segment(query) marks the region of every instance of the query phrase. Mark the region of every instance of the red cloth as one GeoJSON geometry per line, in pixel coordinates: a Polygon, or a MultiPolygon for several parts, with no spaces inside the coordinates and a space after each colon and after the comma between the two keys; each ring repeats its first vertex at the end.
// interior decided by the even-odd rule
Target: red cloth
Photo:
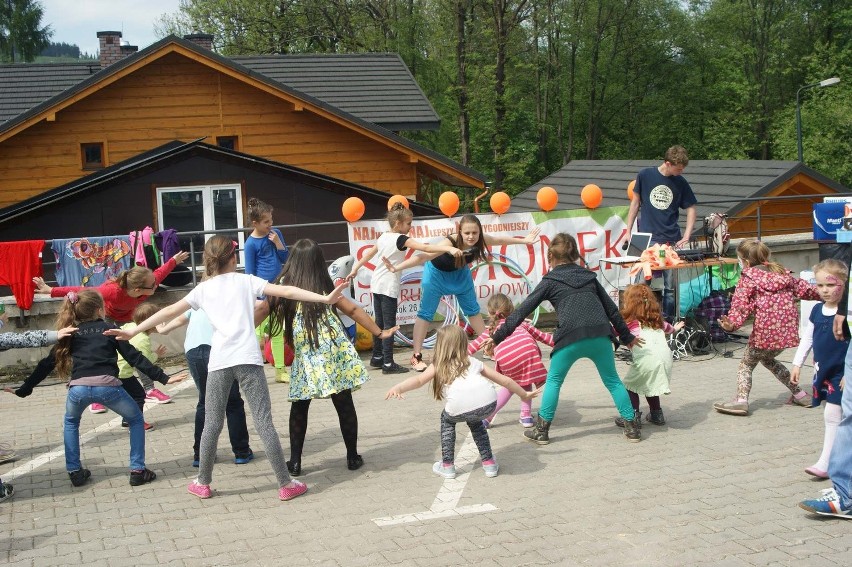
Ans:
{"type": "Polygon", "coordinates": [[[31,309],[34,297],[35,285],[32,281],[34,277],[41,277],[43,273],[41,254],[45,244],[45,240],[28,240],[30,241],[0,242],[0,285],[9,285],[20,309],[27,310],[31,309]]]}

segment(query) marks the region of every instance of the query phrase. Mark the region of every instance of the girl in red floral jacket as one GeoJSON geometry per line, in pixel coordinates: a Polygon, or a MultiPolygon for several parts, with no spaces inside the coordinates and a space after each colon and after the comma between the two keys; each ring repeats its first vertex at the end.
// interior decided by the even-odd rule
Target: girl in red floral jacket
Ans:
{"type": "Polygon", "coordinates": [[[790,371],[775,358],[784,350],[798,345],[799,311],[795,299],[819,300],[819,296],[815,287],[801,279],[793,277],[782,265],[769,261],[770,251],[766,245],[756,240],[744,240],[737,248],[742,274],[734,293],[729,314],[719,319],[720,324],[728,333],[739,328],[750,315],[754,315],[753,329],[738,369],[737,396],[733,401],[714,403],[714,408],[721,413],[736,415],[748,415],[748,400],[752,382],[752,373],[758,362],[767,368],[792,394],[791,402],[802,407],[811,407],[811,397],[792,382],[790,371]]]}

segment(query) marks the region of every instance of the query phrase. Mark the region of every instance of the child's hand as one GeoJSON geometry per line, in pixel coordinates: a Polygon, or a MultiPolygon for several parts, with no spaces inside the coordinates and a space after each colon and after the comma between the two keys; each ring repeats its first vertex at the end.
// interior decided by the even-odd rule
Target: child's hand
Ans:
{"type": "Polygon", "coordinates": [[[167,352],[167,347],[164,345],[159,345],[154,351],[158,358],[164,357],[167,352]]]}
{"type": "Polygon", "coordinates": [[[526,400],[530,400],[542,394],[543,389],[538,389],[533,383],[531,386],[531,390],[526,392],[522,399],[526,400]]]}
{"type": "Polygon", "coordinates": [[[385,396],[385,400],[393,398],[404,399],[403,393],[398,386],[395,386],[389,390],[385,396]]]}
{"type": "Polygon", "coordinates": [[[675,332],[682,330],[685,326],[685,321],[680,321],[673,325],[675,332]]]}
{"type": "Polygon", "coordinates": [[[15,393],[15,389],[9,387],[5,387],[4,389],[3,387],[3,391],[11,394],[16,395],[15,393]]]}
{"type": "Polygon", "coordinates": [[[175,260],[176,264],[180,264],[189,258],[189,253],[184,251],[180,251],[172,257],[175,260]]]}
{"type": "Polygon", "coordinates": [[[719,325],[726,331],[730,332],[735,330],[735,327],[728,317],[727,315],[726,315],[719,318],[718,321],[719,325]]]}
{"type": "Polygon", "coordinates": [[[46,284],[43,278],[39,277],[34,277],[32,280],[36,287],[35,293],[46,294],[50,295],[52,288],[46,284]]]}
{"type": "Polygon", "coordinates": [[[540,227],[535,227],[526,237],[522,238],[525,243],[530,244],[535,243],[538,239],[539,234],[541,230],[540,227]]]}
{"type": "Polygon", "coordinates": [[[58,330],[58,338],[61,339],[68,337],[78,330],[77,327],[65,327],[58,330]]]}
{"type": "Polygon", "coordinates": [[[167,382],[167,384],[172,384],[184,381],[188,376],[188,371],[182,371],[172,376],[171,376],[167,382]]]}
{"type": "Polygon", "coordinates": [[[800,373],[800,367],[793,365],[791,371],[790,383],[794,385],[798,385],[799,381],[800,373]]]}
{"type": "Polygon", "coordinates": [[[388,329],[383,330],[376,338],[381,340],[385,339],[390,338],[394,335],[399,328],[398,325],[388,329]]]}
{"type": "Polygon", "coordinates": [[[349,286],[349,282],[345,280],[335,287],[333,291],[326,295],[326,303],[330,304],[334,304],[342,297],[343,293],[349,286]]]}
{"type": "Polygon", "coordinates": [[[626,345],[630,350],[636,346],[641,346],[645,344],[645,340],[639,337],[633,338],[635,339],[626,345]]]}
{"type": "Polygon", "coordinates": [[[271,229],[267,236],[268,239],[277,247],[280,242],[281,242],[276,231],[272,230],[271,229]]]}
{"type": "Polygon", "coordinates": [[[449,251],[447,252],[452,256],[458,258],[462,257],[463,256],[463,252],[460,248],[451,247],[449,251]]]}
{"type": "Polygon", "coordinates": [[[387,258],[388,257],[382,257],[382,260],[387,270],[391,273],[396,273],[396,269],[395,265],[390,262],[387,258]]]}
{"type": "Polygon", "coordinates": [[[353,269],[345,278],[345,282],[349,282],[353,281],[356,276],[358,271],[354,267],[353,269]]]}
{"type": "Polygon", "coordinates": [[[113,336],[120,340],[128,341],[136,335],[136,329],[139,327],[135,327],[131,330],[125,330],[118,328],[114,328],[105,330],[103,334],[109,336],[113,336]]]}

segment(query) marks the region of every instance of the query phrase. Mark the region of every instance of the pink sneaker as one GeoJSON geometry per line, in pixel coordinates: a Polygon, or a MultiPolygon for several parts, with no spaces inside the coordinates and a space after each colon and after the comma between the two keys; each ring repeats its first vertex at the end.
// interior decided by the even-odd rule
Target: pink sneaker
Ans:
{"type": "Polygon", "coordinates": [[[172,402],[172,398],[159,390],[154,388],[147,392],[145,400],[151,402],[161,404],[166,404],[172,402]]]}
{"type": "Polygon", "coordinates": [[[98,403],[92,403],[89,408],[90,412],[94,414],[100,414],[105,413],[107,412],[107,408],[103,405],[98,403]]]}
{"type": "Polygon", "coordinates": [[[822,479],[828,479],[829,477],[826,471],[816,468],[815,466],[811,466],[804,469],[806,473],[817,478],[822,479]]]}
{"type": "Polygon", "coordinates": [[[291,500],[305,493],[308,489],[304,483],[294,479],[289,484],[284,486],[279,489],[279,496],[280,500],[285,501],[291,500]]]}
{"type": "Polygon", "coordinates": [[[192,494],[197,496],[202,499],[207,499],[211,497],[212,493],[209,485],[198,484],[197,481],[193,481],[188,487],[188,491],[192,494]]]}

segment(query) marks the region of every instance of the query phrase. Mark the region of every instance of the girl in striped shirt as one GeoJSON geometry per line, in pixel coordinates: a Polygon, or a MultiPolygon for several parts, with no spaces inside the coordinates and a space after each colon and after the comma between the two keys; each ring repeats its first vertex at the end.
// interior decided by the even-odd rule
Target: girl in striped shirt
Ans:
{"type": "MultiPolygon", "coordinates": [[[[546,382],[547,370],[543,365],[541,351],[536,341],[546,344],[552,347],[554,343],[552,334],[543,332],[524,320],[517,329],[496,347],[490,341],[491,336],[514,310],[512,302],[506,295],[497,293],[488,300],[487,308],[491,321],[489,328],[468,345],[468,353],[472,355],[484,346],[486,355],[491,356],[496,363],[496,371],[509,377],[526,391],[530,391],[534,387],[539,388],[546,382]]],[[[484,427],[488,428],[499,410],[504,407],[512,396],[512,392],[507,389],[500,389],[498,393],[496,407],[493,413],[483,420],[484,427]]],[[[531,414],[531,400],[522,400],[519,422],[527,429],[535,424],[531,414]]]]}

